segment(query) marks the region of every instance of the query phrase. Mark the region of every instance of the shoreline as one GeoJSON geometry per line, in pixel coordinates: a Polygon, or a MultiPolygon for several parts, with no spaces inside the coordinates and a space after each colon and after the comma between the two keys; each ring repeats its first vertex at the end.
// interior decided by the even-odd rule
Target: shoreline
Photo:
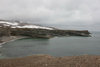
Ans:
{"type": "MultiPolygon", "coordinates": [[[[22,36],[11,36],[7,37],[9,36],[5,36],[0,39],[4,42],[0,43],[0,48],[2,48],[2,45],[7,43],[21,39],[25,38],[29,38],[30,37],[22,36]]],[[[0,51],[0,56],[2,57],[2,55],[0,51]]],[[[2,58],[0,58],[1,60],[2,58]]]]}
{"type": "Polygon", "coordinates": [[[7,44],[6,43],[14,41],[20,39],[27,38],[29,37],[23,36],[4,36],[3,38],[2,36],[2,41],[4,42],[0,43],[0,48],[3,44],[7,44]]]}

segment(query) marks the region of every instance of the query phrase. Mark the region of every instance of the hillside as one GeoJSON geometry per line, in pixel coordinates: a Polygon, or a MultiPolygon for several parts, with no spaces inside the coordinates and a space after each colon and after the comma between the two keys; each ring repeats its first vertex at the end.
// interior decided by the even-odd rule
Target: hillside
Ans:
{"type": "Polygon", "coordinates": [[[27,36],[31,37],[35,38],[33,37],[38,38],[49,38],[57,36],[83,36],[87,37],[90,36],[90,32],[87,30],[81,30],[83,31],[75,30],[63,30],[50,27],[47,27],[36,25],[31,24],[18,21],[7,21],[1,20],[0,23],[0,37],[5,36],[27,36]]]}
{"type": "Polygon", "coordinates": [[[20,21],[10,21],[4,20],[0,20],[0,27],[4,26],[8,26],[12,28],[29,28],[40,29],[44,29],[53,30],[53,28],[47,27],[36,25],[31,24],[20,21]]]}

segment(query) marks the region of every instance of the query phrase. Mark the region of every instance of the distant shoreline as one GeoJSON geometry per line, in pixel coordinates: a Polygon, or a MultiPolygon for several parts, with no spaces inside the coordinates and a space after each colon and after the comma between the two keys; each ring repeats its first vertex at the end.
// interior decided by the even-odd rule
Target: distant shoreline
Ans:
{"type": "Polygon", "coordinates": [[[29,37],[23,36],[5,36],[0,39],[4,42],[0,43],[0,46],[6,43],[20,39],[27,38],[29,37]]]}

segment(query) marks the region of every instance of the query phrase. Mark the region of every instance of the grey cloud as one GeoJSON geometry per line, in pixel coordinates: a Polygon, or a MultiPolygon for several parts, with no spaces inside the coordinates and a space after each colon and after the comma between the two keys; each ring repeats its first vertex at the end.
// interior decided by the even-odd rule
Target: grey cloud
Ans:
{"type": "Polygon", "coordinates": [[[18,19],[22,20],[31,21],[34,23],[47,24],[57,24],[74,25],[94,25],[99,24],[100,26],[100,18],[99,20],[100,14],[100,0],[0,0],[0,18],[3,19],[18,19]]]}

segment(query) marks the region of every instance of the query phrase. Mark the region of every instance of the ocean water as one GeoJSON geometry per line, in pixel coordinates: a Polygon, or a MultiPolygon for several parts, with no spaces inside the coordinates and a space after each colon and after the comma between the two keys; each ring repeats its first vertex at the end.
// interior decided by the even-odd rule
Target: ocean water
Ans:
{"type": "Polygon", "coordinates": [[[74,56],[87,54],[90,55],[100,55],[100,32],[91,32],[92,37],[81,37],[77,36],[63,37],[56,37],[49,39],[31,39],[33,38],[22,39],[11,42],[5,44],[0,47],[0,58],[8,58],[17,57],[30,56],[36,54],[48,54],[54,56],[74,56]]]}

